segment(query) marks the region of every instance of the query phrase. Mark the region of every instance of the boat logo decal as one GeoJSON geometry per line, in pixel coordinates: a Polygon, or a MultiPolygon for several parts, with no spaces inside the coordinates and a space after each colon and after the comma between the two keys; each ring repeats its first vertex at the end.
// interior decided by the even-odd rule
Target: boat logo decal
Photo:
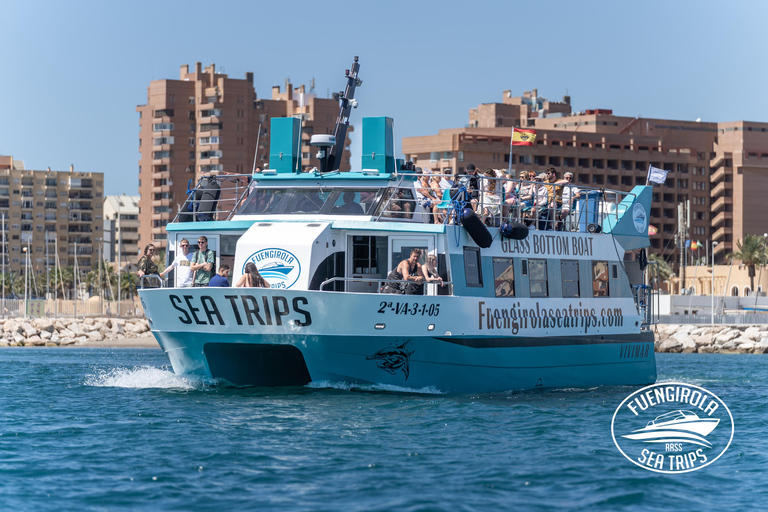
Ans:
{"type": "Polygon", "coordinates": [[[734,432],[734,422],[730,410],[721,399],[706,389],[694,385],[677,382],[666,382],[645,387],[633,393],[622,402],[614,413],[611,429],[614,442],[621,453],[634,464],[651,471],[670,474],[691,472],[705,467],[717,460],[729,448],[734,432]]]}
{"type": "Polygon", "coordinates": [[[646,211],[643,205],[639,203],[636,203],[633,208],[633,212],[632,213],[634,226],[638,233],[643,234],[647,227],[647,216],[646,211]]]}
{"type": "Polygon", "coordinates": [[[242,271],[243,273],[247,263],[252,262],[256,265],[258,270],[261,275],[271,286],[271,288],[291,288],[297,281],[301,273],[301,266],[298,258],[289,251],[279,248],[266,248],[258,251],[252,254],[244,261],[242,271]]]}
{"type": "Polygon", "coordinates": [[[378,367],[390,374],[395,375],[400,370],[404,373],[406,382],[409,376],[409,363],[410,357],[415,351],[409,350],[408,345],[413,341],[410,339],[398,346],[390,346],[379,350],[374,354],[366,357],[367,360],[375,360],[378,367]]]}

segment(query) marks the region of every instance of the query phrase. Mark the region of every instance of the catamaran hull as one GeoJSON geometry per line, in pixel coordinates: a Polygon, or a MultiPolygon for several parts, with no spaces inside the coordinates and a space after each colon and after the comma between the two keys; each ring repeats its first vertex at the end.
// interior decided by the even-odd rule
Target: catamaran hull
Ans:
{"type": "Polygon", "coordinates": [[[155,337],[167,354],[176,373],[220,380],[236,385],[268,386],[299,385],[323,381],[359,384],[382,384],[414,389],[428,388],[451,393],[488,392],[541,387],[556,388],[604,385],[640,385],[656,382],[653,334],[635,329],[636,319],[629,308],[627,316],[615,314],[621,310],[612,308],[610,316],[582,314],[600,310],[599,302],[585,299],[569,305],[567,300],[549,299],[546,309],[536,309],[532,299],[513,300],[430,296],[417,297],[267,289],[158,289],[139,292],[155,337]],[[540,316],[511,317],[524,312],[540,316]],[[556,316],[561,313],[575,313],[570,317],[556,316]]]}

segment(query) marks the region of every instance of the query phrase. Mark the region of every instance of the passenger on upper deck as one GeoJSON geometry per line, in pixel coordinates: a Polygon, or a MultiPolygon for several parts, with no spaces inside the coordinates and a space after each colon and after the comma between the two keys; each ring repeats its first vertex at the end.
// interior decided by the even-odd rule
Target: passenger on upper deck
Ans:
{"type": "Polygon", "coordinates": [[[430,172],[427,170],[423,170],[421,175],[414,183],[414,187],[418,204],[422,206],[427,213],[428,218],[427,222],[432,223],[438,211],[437,206],[441,200],[435,195],[430,185],[430,172]]]}
{"type": "Polygon", "coordinates": [[[564,180],[567,182],[563,189],[562,200],[562,206],[559,218],[560,222],[559,225],[560,229],[567,229],[570,227],[565,225],[565,220],[571,212],[574,202],[581,195],[578,187],[572,185],[573,181],[573,173],[567,171],[564,175],[564,180]]]}
{"type": "Polygon", "coordinates": [[[498,185],[495,172],[490,168],[485,171],[484,176],[489,179],[484,180],[484,189],[481,196],[478,211],[484,223],[488,226],[498,226],[501,199],[498,193],[498,185]]]}

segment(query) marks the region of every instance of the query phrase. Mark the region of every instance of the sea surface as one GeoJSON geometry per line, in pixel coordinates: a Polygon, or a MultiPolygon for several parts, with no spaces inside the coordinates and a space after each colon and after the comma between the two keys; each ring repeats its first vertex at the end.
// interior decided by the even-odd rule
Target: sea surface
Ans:
{"type": "Polygon", "coordinates": [[[611,435],[611,420],[617,406],[638,387],[608,387],[507,392],[475,395],[447,395],[428,390],[353,387],[339,383],[287,389],[224,389],[174,375],[161,349],[51,348],[0,348],[0,511],[114,511],[392,510],[401,511],[432,510],[756,510],[768,510],[768,355],[657,354],[659,381],[680,381],[701,386],[720,397],[732,411],[736,431],[728,451],[711,465],[690,473],[669,475],[650,472],[632,464],[618,452],[611,435]]]}

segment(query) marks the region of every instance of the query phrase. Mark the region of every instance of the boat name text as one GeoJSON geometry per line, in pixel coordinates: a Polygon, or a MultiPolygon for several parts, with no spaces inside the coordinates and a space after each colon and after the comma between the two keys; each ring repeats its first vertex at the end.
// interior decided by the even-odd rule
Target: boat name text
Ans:
{"type": "Polygon", "coordinates": [[[501,248],[504,253],[515,254],[523,254],[565,256],[585,256],[589,257],[593,256],[593,241],[594,237],[589,236],[585,237],[570,237],[561,235],[547,234],[532,234],[528,238],[521,240],[517,240],[501,239],[501,248]]]}
{"type": "MultiPolygon", "coordinates": [[[[282,326],[287,319],[287,324],[302,327],[312,325],[311,313],[302,307],[308,305],[308,300],[304,297],[295,297],[291,300],[279,295],[268,296],[264,295],[259,298],[244,293],[243,295],[225,295],[237,325],[243,325],[282,326]]],[[[178,318],[181,323],[188,325],[194,323],[198,325],[226,325],[223,316],[212,296],[204,295],[197,297],[190,295],[179,295],[171,294],[169,299],[173,308],[182,314],[178,318]]]]}

